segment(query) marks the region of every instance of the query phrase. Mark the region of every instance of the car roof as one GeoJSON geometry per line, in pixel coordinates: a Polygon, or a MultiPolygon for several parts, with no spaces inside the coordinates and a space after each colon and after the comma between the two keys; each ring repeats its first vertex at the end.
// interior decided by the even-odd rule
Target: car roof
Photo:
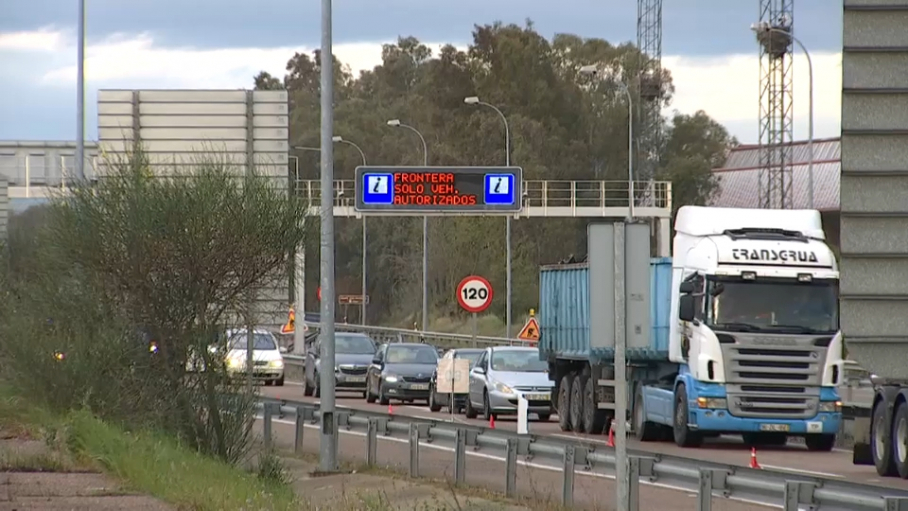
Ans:
{"type": "MultiPolygon", "coordinates": [[[[242,328],[240,329],[227,329],[225,333],[226,333],[229,338],[237,334],[247,333],[248,329],[242,328]]],[[[264,329],[253,328],[253,334],[273,334],[269,331],[264,329]]]]}
{"type": "Polygon", "coordinates": [[[470,352],[481,353],[486,350],[485,349],[479,348],[455,348],[450,351],[453,351],[459,353],[465,353],[465,352],[469,353],[470,352]]]}
{"type": "Polygon", "coordinates": [[[534,347],[520,346],[496,346],[491,348],[493,352],[494,351],[538,351],[538,348],[534,347]]]}

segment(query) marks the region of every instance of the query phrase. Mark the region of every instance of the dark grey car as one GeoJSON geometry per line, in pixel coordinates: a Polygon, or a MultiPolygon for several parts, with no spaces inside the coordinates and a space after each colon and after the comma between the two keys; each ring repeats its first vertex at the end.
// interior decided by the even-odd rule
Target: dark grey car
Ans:
{"type": "MultiPolygon", "coordinates": [[[[367,335],[362,333],[346,332],[335,332],[335,388],[340,391],[347,390],[364,391],[366,387],[366,374],[376,352],[376,343],[367,335]]],[[[320,373],[322,369],[320,360],[321,336],[309,344],[306,355],[304,386],[304,395],[320,397],[320,373]]]]}
{"type": "Polygon", "coordinates": [[[391,344],[383,344],[376,353],[368,370],[366,384],[366,401],[373,404],[377,399],[381,404],[386,405],[393,399],[409,402],[419,399],[428,401],[431,377],[437,367],[438,355],[436,348],[430,345],[415,343],[395,343],[391,344]]]}

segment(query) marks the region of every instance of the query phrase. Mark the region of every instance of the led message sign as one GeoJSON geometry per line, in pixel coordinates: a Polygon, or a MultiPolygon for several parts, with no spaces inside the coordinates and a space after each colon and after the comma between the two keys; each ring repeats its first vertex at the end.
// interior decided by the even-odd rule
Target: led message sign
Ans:
{"type": "Polygon", "coordinates": [[[356,210],[360,212],[409,215],[434,214],[482,213],[487,214],[519,212],[522,208],[522,169],[518,167],[357,167],[356,172],[356,210]]]}

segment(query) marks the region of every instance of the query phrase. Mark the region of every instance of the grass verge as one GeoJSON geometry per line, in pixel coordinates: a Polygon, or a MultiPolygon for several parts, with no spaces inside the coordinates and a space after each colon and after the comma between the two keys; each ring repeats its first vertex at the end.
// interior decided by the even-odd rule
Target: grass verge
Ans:
{"type": "MultiPolygon", "coordinates": [[[[74,412],[65,417],[57,417],[19,398],[7,387],[0,387],[0,426],[7,432],[19,432],[30,438],[43,438],[49,442],[62,438],[61,445],[79,460],[100,468],[121,480],[129,489],[152,495],[181,509],[212,511],[263,509],[280,511],[300,509],[300,504],[289,486],[280,481],[264,480],[252,474],[189,450],[170,438],[154,432],[129,432],[98,420],[87,412],[74,412]]],[[[64,464],[42,460],[11,459],[6,461],[7,470],[19,468],[48,469],[54,467],[64,472],[64,464]]]]}

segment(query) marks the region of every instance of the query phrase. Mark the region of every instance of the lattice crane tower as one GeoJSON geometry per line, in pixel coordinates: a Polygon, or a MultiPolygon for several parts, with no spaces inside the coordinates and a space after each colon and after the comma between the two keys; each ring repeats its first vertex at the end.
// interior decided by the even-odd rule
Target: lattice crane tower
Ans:
{"type": "Polygon", "coordinates": [[[791,207],[792,168],[791,145],[793,138],[792,106],[793,102],[792,69],[793,0],[760,0],[760,22],[754,26],[760,51],[760,85],[759,89],[760,113],[759,131],[760,139],[761,170],[759,179],[761,207],[765,209],[775,208],[782,209],[791,207]]]}
{"type": "MultiPolygon", "coordinates": [[[[655,178],[661,146],[663,122],[661,114],[662,100],[664,96],[661,61],[662,53],[662,0],[638,0],[637,13],[637,46],[642,55],[639,70],[638,126],[635,134],[637,141],[637,160],[635,166],[635,181],[650,181],[655,178]]],[[[646,194],[651,201],[652,195],[648,185],[646,194]]]]}

